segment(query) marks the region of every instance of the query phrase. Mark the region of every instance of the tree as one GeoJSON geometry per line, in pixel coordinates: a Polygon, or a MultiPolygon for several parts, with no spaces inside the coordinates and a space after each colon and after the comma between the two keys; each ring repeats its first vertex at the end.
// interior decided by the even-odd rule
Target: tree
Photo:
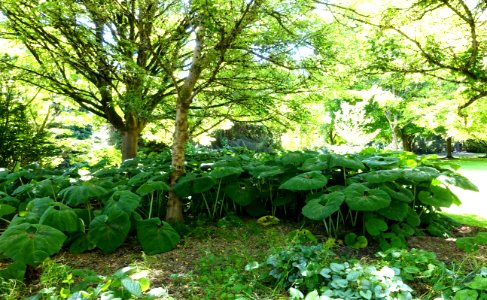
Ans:
{"type": "MultiPolygon", "coordinates": [[[[122,133],[122,160],[135,157],[138,137],[149,121],[159,118],[175,121],[172,150],[173,162],[172,185],[184,172],[184,148],[190,133],[191,111],[196,111],[196,119],[212,117],[216,113],[227,118],[239,112],[242,120],[275,117],[281,116],[280,110],[290,112],[297,107],[296,103],[277,103],[280,94],[297,90],[304,78],[300,60],[293,59],[297,49],[306,44],[308,19],[291,17],[302,16],[311,9],[304,0],[290,4],[272,0],[206,1],[199,0],[187,1],[144,0],[118,1],[69,0],[37,2],[8,0],[0,2],[0,9],[8,21],[2,37],[21,40],[38,64],[15,64],[3,62],[9,66],[22,69],[32,75],[23,80],[73,99],[81,106],[106,120],[122,133]]],[[[171,190],[168,205],[167,220],[182,220],[182,204],[171,190]]]]}

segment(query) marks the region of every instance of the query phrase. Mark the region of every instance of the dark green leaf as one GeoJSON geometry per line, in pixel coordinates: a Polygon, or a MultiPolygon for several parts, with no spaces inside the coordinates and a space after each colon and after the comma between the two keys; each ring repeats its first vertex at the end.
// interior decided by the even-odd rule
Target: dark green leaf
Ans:
{"type": "Polygon", "coordinates": [[[379,235],[382,231],[386,231],[388,228],[387,224],[382,218],[370,217],[365,220],[365,227],[367,231],[370,235],[375,236],[379,235]]]}
{"type": "Polygon", "coordinates": [[[60,203],[55,203],[47,209],[42,215],[40,219],[40,224],[48,225],[61,231],[66,232],[73,232],[77,231],[81,229],[80,221],[76,213],[72,209],[67,206],[60,203]]]}
{"type": "Polygon", "coordinates": [[[25,184],[23,185],[22,185],[17,188],[12,192],[12,196],[19,194],[27,193],[32,191],[34,187],[34,185],[32,184],[25,184]]]}
{"type": "Polygon", "coordinates": [[[424,204],[429,205],[436,207],[449,207],[453,203],[454,197],[452,193],[449,189],[438,186],[431,186],[430,191],[420,191],[418,195],[419,200],[424,204]]]}
{"type": "Polygon", "coordinates": [[[100,186],[94,184],[88,183],[84,183],[80,185],[71,186],[60,191],[59,195],[63,196],[63,201],[67,204],[71,206],[77,206],[82,204],[86,204],[91,199],[103,196],[107,193],[107,190],[100,186]]]}
{"type": "Polygon", "coordinates": [[[250,183],[246,182],[234,182],[225,186],[224,190],[225,194],[237,204],[241,206],[245,206],[251,203],[256,199],[257,191],[252,187],[250,183]]]}
{"type": "Polygon", "coordinates": [[[416,168],[403,170],[403,173],[402,178],[417,184],[418,183],[430,181],[439,176],[441,174],[440,173],[437,169],[429,167],[418,167],[416,168]]]}
{"type": "Polygon", "coordinates": [[[6,215],[12,214],[12,213],[16,212],[17,209],[15,207],[5,204],[0,204],[0,217],[2,217],[6,215]]]}
{"type": "Polygon", "coordinates": [[[301,174],[300,174],[289,179],[287,181],[280,185],[279,189],[285,189],[295,191],[306,191],[323,188],[328,182],[328,178],[323,175],[318,171],[313,171],[301,174]]]}
{"type": "Polygon", "coordinates": [[[357,170],[364,169],[365,167],[364,165],[358,158],[354,157],[349,157],[342,155],[330,155],[329,166],[330,168],[337,167],[342,167],[346,169],[357,170]]]}
{"type": "Polygon", "coordinates": [[[303,215],[312,220],[322,220],[328,217],[340,209],[340,207],[345,199],[344,193],[340,192],[334,192],[329,194],[323,195],[318,198],[314,199],[310,201],[303,207],[302,211],[303,215]]]}
{"type": "Polygon", "coordinates": [[[391,220],[398,221],[403,221],[407,216],[409,211],[409,207],[407,203],[396,201],[391,201],[390,205],[388,207],[378,210],[377,212],[386,218],[391,220]]]}
{"type": "Polygon", "coordinates": [[[304,171],[317,171],[328,170],[330,169],[329,165],[329,161],[330,155],[320,155],[313,157],[309,158],[305,161],[300,169],[304,171]]]}
{"type": "Polygon", "coordinates": [[[120,191],[115,191],[108,201],[105,210],[107,212],[111,210],[113,206],[117,206],[117,208],[129,214],[133,212],[139,206],[140,200],[140,196],[136,194],[126,190],[120,191]]]}
{"type": "Polygon", "coordinates": [[[219,179],[230,176],[238,176],[243,172],[243,168],[237,167],[226,166],[224,167],[217,167],[209,173],[209,177],[210,176],[215,179],[219,179]]]}
{"type": "Polygon", "coordinates": [[[361,161],[364,163],[370,168],[373,169],[386,169],[396,167],[399,165],[400,159],[399,157],[391,157],[375,156],[371,156],[361,161]]]}
{"type": "Polygon", "coordinates": [[[89,239],[95,243],[97,247],[106,253],[111,253],[119,247],[125,240],[130,229],[130,219],[128,214],[120,210],[112,210],[109,215],[100,215],[94,218],[90,225],[89,239]]]}
{"type": "Polygon", "coordinates": [[[36,265],[51,255],[59,252],[66,238],[66,236],[60,231],[47,225],[37,224],[29,224],[25,223],[19,225],[9,226],[5,232],[0,236],[0,253],[16,261],[30,265],[36,265]]]}
{"type": "Polygon", "coordinates": [[[143,248],[144,252],[150,255],[160,253],[167,252],[175,248],[176,244],[179,242],[180,238],[179,234],[171,227],[171,225],[163,221],[158,218],[152,218],[145,220],[137,221],[137,237],[143,248]]]}
{"type": "Polygon", "coordinates": [[[156,191],[167,191],[169,190],[169,186],[165,182],[159,181],[154,181],[150,182],[147,182],[140,186],[136,191],[140,196],[144,196],[148,194],[152,193],[156,191]]]}
{"type": "Polygon", "coordinates": [[[376,171],[372,171],[365,174],[364,177],[368,182],[373,183],[378,183],[389,182],[394,181],[401,177],[402,173],[400,170],[380,170],[376,171]]]}
{"type": "Polygon", "coordinates": [[[385,191],[378,189],[370,189],[364,185],[356,183],[353,183],[347,187],[344,191],[345,196],[345,200],[347,204],[351,210],[366,211],[373,211],[378,210],[382,208],[388,207],[391,201],[390,197],[385,191]]]}
{"type": "Polygon", "coordinates": [[[133,176],[127,183],[128,185],[132,186],[136,186],[141,184],[142,183],[147,181],[153,174],[152,172],[142,172],[133,176]]]}

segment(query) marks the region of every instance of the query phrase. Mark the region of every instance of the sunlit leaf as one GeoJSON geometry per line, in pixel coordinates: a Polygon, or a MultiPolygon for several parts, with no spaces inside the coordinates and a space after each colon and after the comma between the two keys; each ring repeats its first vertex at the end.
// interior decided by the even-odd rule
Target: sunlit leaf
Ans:
{"type": "Polygon", "coordinates": [[[175,248],[180,239],[179,235],[173,228],[169,223],[162,221],[158,218],[152,218],[150,219],[137,221],[137,237],[143,248],[144,252],[150,255],[160,253],[167,252],[175,248]]]}
{"type": "Polygon", "coordinates": [[[345,195],[345,200],[347,204],[351,210],[366,211],[374,211],[389,206],[391,200],[388,194],[384,191],[380,189],[370,189],[364,185],[356,183],[354,183],[349,186],[343,191],[345,195]]]}
{"type": "Polygon", "coordinates": [[[300,174],[289,179],[287,181],[280,185],[279,189],[284,189],[296,191],[305,191],[323,188],[328,182],[328,178],[323,175],[318,171],[313,171],[301,174],[300,174]]]}
{"type": "Polygon", "coordinates": [[[318,198],[314,199],[310,201],[303,207],[302,211],[303,215],[312,220],[322,220],[328,217],[340,209],[340,207],[346,198],[342,192],[334,192],[332,193],[323,195],[318,198]]]}

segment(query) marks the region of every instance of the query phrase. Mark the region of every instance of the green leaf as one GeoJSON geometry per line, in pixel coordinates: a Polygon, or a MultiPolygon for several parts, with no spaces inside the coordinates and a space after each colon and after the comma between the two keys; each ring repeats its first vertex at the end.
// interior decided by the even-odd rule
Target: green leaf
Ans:
{"type": "Polygon", "coordinates": [[[438,186],[431,186],[429,191],[420,191],[418,195],[418,199],[424,204],[429,205],[436,207],[450,207],[454,200],[454,198],[452,193],[449,189],[438,186]]]}
{"type": "Polygon", "coordinates": [[[135,175],[131,178],[128,180],[127,184],[131,186],[135,186],[139,185],[143,182],[145,182],[154,174],[151,172],[142,172],[135,175]]]}
{"type": "Polygon", "coordinates": [[[16,261],[29,265],[36,265],[51,255],[59,252],[66,238],[66,236],[60,231],[47,225],[37,224],[29,224],[25,223],[19,225],[9,226],[5,232],[0,236],[0,253],[16,261]]]}
{"type": "Polygon", "coordinates": [[[386,218],[391,220],[398,221],[403,221],[407,216],[409,211],[409,207],[407,203],[396,201],[391,201],[390,205],[388,207],[378,210],[377,212],[386,218]]]}
{"type": "Polygon", "coordinates": [[[323,175],[318,171],[313,171],[301,174],[300,174],[289,179],[287,181],[280,185],[279,189],[285,189],[295,191],[306,191],[323,188],[328,182],[328,178],[323,175]]]}
{"type": "Polygon", "coordinates": [[[139,205],[141,199],[139,195],[126,190],[120,191],[115,191],[108,201],[106,206],[105,211],[106,212],[110,211],[114,206],[128,214],[132,213],[139,205]]]}
{"type": "Polygon", "coordinates": [[[307,203],[302,209],[303,215],[312,220],[322,220],[330,216],[335,212],[339,210],[341,206],[345,199],[344,193],[340,192],[331,192],[333,193],[323,195],[318,198],[312,200],[307,203]]]}
{"type": "Polygon", "coordinates": [[[347,187],[344,191],[345,196],[345,200],[347,204],[351,210],[366,211],[375,211],[389,206],[391,201],[390,197],[385,191],[378,189],[370,189],[364,185],[356,183],[353,183],[347,187]]]}
{"type": "Polygon", "coordinates": [[[78,254],[82,253],[86,251],[92,250],[96,248],[96,244],[89,238],[89,234],[81,233],[79,233],[79,234],[76,238],[71,244],[69,250],[70,252],[74,254],[78,254]]]}
{"type": "Polygon", "coordinates": [[[390,182],[384,184],[379,186],[382,190],[386,191],[392,199],[408,203],[412,202],[414,199],[414,194],[408,189],[398,185],[398,184],[390,182]]]}
{"type": "Polygon", "coordinates": [[[132,295],[136,297],[141,297],[142,295],[142,290],[140,285],[139,282],[135,281],[128,277],[124,278],[121,281],[122,286],[132,295]]]}
{"type": "Polygon", "coordinates": [[[256,198],[257,192],[254,187],[252,187],[250,183],[245,181],[246,182],[234,182],[229,184],[225,186],[224,191],[227,196],[237,204],[241,206],[246,206],[253,202],[256,198]]]}
{"type": "Polygon", "coordinates": [[[465,290],[461,290],[455,293],[455,296],[454,300],[477,300],[478,298],[478,292],[474,290],[468,289],[463,289],[465,290]]]}
{"type": "Polygon", "coordinates": [[[292,193],[285,193],[284,195],[280,194],[277,198],[273,199],[272,204],[272,206],[278,207],[279,206],[283,206],[287,205],[296,201],[296,194],[292,193]]]}
{"type": "Polygon", "coordinates": [[[400,162],[400,158],[398,157],[391,157],[375,156],[371,156],[361,161],[364,163],[370,168],[373,169],[386,169],[396,167],[398,166],[400,162]]]}
{"type": "Polygon", "coordinates": [[[34,215],[40,218],[42,215],[54,202],[51,198],[47,197],[43,198],[36,198],[28,202],[27,206],[26,207],[26,211],[33,215],[34,215]]]}
{"type": "Polygon", "coordinates": [[[18,210],[14,207],[7,204],[0,204],[0,217],[11,214],[17,211],[18,210]]]}
{"type": "Polygon", "coordinates": [[[300,169],[304,171],[316,171],[329,170],[329,161],[330,155],[320,155],[306,159],[300,169]]]}
{"type": "Polygon", "coordinates": [[[97,247],[106,253],[111,253],[119,247],[125,240],[130,229],[130,219],[128,214],[120,210],[112,210],[109,215],[100,215],[94,218],[90,225],[89,239],[95,243],[97,247]]]}
{"type": "Polygon", "coordinates": [[[184,198],[194,194],[202,193],[211,189],[217,182],[211,177],[207,175],[198,176],[192,173],[189,173],[179,179],[175,185],[174,188],[175,193],[180,197],[184,198]]]}
{"type": "Polygon", "coordinates": [[[284,169],[283,169],[279,166],[258,165],[256,166],[247,166],[246,168],[253,177],[258,178],[263,178],[274,177],[276,176],[284,173],[284,169]]]}
{"type": "Polygon", "coordinates": [[[159,181],[154,181],[152,182],[147,182],[140,186],[136,191],[140,196],[144,196],[154,192],[157,191],[167,191],[169,190],[169,186],[165,182],[159,181]]]}
{"type": "Polygon", "coordinates": [[[482,291],[487,291],[487,277],[483,277],[479,275],[476,275],[472,281],[466,284],[466,286],[470,287],[470,288],[482,291]]]}
{"type": "Polygon", "coordinates": [[[409,208],[408,214],[406,218],[407,223],[413,227],[416,227],[420,225],[421,221],[420,217],[417,213],[413,208],[409,208]]]}
{"type": "Polygon", "coordinates": [[[25,184],[18,187],[12,192],[12,196],[25,193],[31,192],[33,190],[34,186],[33,184],[25,184]]]}
{"type": "Polygon", "coordinates": [[[77,185],[68,187],[60,191],[59,195],[63,196],[63,201],[67,204],[71,206],[77,206],[83,204],[87,204],[89,200],[95,198],[100,197],[106,194],[107,190],[100,186],[94,184],[88,183],[84,183],[81,185],[77,185]]]}
{"type": "Polygon", "coordinates": [[[39,223],[41,224],[48,225],[61,231],[66,232],[74,232],[80,230],[80,221],[77,215],[74,210],[67,206],[61,203],[55,203],[46,210],[41,217],[39,223]]]}
{"type": "Polygon", "coordinates": [[[372,171],[365,174],[364,177],[368,182],[372,183],[376,183],[391,182],[396,180],[402,176],[402,172],[399,170],[381,170],[377,171],[372,171]]]}
{"type": "Polygon", "coordinates": [[[441,174],[438,178],[440,181],[446,184],[453,185],[461,188],[465,190],[469,190],[478,192],[479,191],[478,187],[474,184],[467,178],[463,176],[460,174],[449,171],[446,171],[441,174]]]}
{"type": "Polygon", "coordinates": [[[337,167],[342,167],[346,169],[357,170],[365,169],[364,165],[358,158],[354,157],[349,157],[341,155],[330,155],[329,166],[330,168],[337,167]]]}
{"type": "Polygon", "coordinates": [[[418,167],[416,168],[403,170],[403,173],[402,178],[417,184],[418,183],[430,181],[439,176],[441,174],[440,173],[437,169],[429,167],[418,167]]]}
{"type": "Polygon", "coordinates": [[[0,269],[0,280],[8,281],[9,280],[15,280],[20,282],[24,281],[26,271],[27,267],[26,264],[16,261],[18,262],[13,262],[9,264],[6,268],[0,269]]]}
{"type": "Polygon", "coordinates": [[[217,167],[209,173],[209,177],[210,176],[215,179],[219,179],[230,176],[238,176],[243,172],[243,168],[237,167],[226,166],[224,167],[217,167]]]}
{"type": "Polygon", "coordinates": [[[375,236],[379,235],[382,231],[386,231],[388,228],[387,224],[382,218],[370,217],[365,220],[365,227],[367,231],[370,235],[375,236]]]}
{"type": "Polygon", "coordinates": [[[145,220],[137,221],[137,237],[143,248],[144,252],[150,255],[160,253],[167,252],[175,248],[180,239],[179,235],[173,228],[169,223],[162,221],[158,218],[152,218],[145,220]]]}

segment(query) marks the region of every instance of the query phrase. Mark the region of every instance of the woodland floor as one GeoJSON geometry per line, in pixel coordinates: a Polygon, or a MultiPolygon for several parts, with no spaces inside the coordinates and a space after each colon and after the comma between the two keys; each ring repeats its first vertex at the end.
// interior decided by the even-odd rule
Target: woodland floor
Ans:
{"type": "MultiPolygon", "coordinates": [[[[234,259],[243,256],[247,263],[253,261],[262,261],[271,250],[285,246],[285,237],[290,231],[300,228],[298,224],[281,224],[266,228],[260,226],[253,220],[248,220],[242,227],[224,228],[208,225],[185,237],[180,243],[176,249],[167,253],[151,256],[144,255],[141,248],[135,240],[130,240],[123,246],[111,254],[104,254],[98,250],[82,254],[60,253],[52,259],[56,262],[80,269],[85,268],[94,269],[99,275],[108,275],[121,268],[130,265],[135,265],[147,270],[153,287],[161,286],[166,288],[174,299],[204,299],[202,288],[193,279],[198,276],[197,265],[211,255],[216,258],[225,256],[234,259]]],[[[438,258],[447,263],[468,264],[487,265],[487,247],[482,247],[474,253],[468,254],[456,247],[454,238],[442,238],[426,236],[411,237],[408,242],[410,248],[417,248],[435,252],[438,258]]],[[[343,246],[339,246],[335,253],[350,256],[372,258],[377,249],[372,246],[360,251],[343,246]]],[[[487,231],[487,228],[482,228],[466,226],[459,226],[453,233],[458,237],[475,235],[478,231],[487,231]]],[[[32,293],[39,289],[38,280],[38,275],[31,274],[28,288],[32,293]]],[[[230,263],[226,260],[216,259],[217,263],[221,264],[230,263]]],[[[320,238],[319,232],[315,233],[320,238]]],[[[245,272],[241,270],[235,273],[245,272]]]]}

